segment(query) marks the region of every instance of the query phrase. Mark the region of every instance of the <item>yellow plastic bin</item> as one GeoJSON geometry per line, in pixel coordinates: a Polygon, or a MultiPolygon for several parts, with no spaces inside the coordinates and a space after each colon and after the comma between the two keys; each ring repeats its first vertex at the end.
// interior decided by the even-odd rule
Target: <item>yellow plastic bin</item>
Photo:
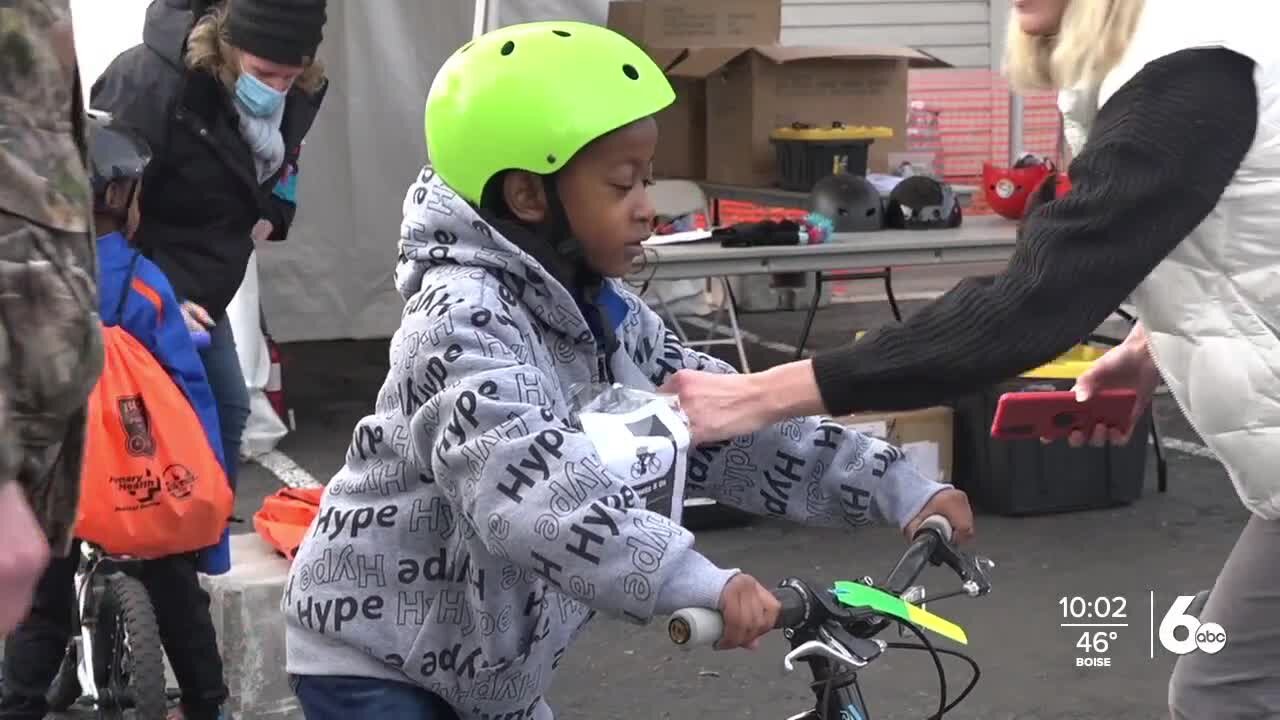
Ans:
{"type": "Polygon", "coordinates": [[[1064,439],[1045,446],[1037,439],[1014,441],[992,440],[990,430],[999,396],[1007,392],[1071,389],[1076,379],[1107,349],[1081,345],[1046,365],[953,403],[955,436],[955,484],[968,493],[976,508],[997,514],[1015,516],[1089,510],[1129,504],[1140,498],[1145,482],[1148,433],[1150,434],[1151,410],[1139,421],[1127,446],[1071,448],[1064,439]]]}
{"type": "Polygon", "coordinates": [[[818,181],[831,175],[844,173],[866,176],[868,167],[869,146],[877,139],[893,138],[893,129],[885,127],[851,126],[837,122],[828,127],[813,127],[799,123],[775,129],[769,136],[775,149],[776,167],[776,179],[781,189],[799,192],[809,192],[818,181]]]}

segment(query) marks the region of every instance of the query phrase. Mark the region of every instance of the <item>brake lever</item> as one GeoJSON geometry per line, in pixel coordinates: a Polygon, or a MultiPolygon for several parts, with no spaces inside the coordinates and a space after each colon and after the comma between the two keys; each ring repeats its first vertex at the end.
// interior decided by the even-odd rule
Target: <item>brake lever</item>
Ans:
{"type": "Polygon", "coordinates": [[[888,646],[875,638],[867,639],[857,637],[838,624],[832,624],[821,628],[818,633],[821,638],[834,647],[840,647],[846,650],[853,657],[858,659],[865,665],[876,659],[888,646]]]}
{"type": "Polygon", "coordinates": [[[825,642],[818,640],[811,640],[805,642],[786,654],[784,658],[784,667],[788,673],[794,671],[794,661],[813,656],[820,656],[831,662],[848,665],[859,669],[868,663],[853,657],[839,648],[829,645],[825,642]]]}
{"type": "Polygon", "coordinates": [[[964,593],[972,597],[982,596],[992,589],[986,570],[994,568],[995,563],[985,556],[971,556],[960,551],[949,542],[943,541],[936,545],[930,561],[934,564],[946,564],[961,578],[964,593]]]}

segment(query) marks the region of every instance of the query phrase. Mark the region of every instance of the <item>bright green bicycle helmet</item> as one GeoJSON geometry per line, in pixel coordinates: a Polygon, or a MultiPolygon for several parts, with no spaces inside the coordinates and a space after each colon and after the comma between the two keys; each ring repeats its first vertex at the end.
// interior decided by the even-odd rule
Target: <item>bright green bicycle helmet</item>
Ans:
{"type": "Polygon", "coordinates": [[[662,110],[673,102],[676,94],[661,70],[642,49],[618,33],[600,26],[575,22],[555,21],[515,25],[492,31],[463,46],[446,61],[432,83],[425,109],[425,138],[432,166],[445,182],[467,200],[478,205],[491,178],[505,170],[522,170],[546,176],[559,170],[583,147],[609,132],[662,110]]]}

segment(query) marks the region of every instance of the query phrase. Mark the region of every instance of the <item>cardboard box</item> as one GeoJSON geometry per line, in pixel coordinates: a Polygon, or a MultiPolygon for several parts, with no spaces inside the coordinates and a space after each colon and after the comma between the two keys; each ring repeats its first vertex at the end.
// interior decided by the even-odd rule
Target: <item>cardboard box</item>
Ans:
{"type": "Polygon", "coordinates": [[[695,50],[669,70],[673,77],[706,78],[707,126],[707,180],[720,183],[761,187],[774,186],[776,158],[769,136],[773,130],[796,122],[825,127],[836,121],[851,125],[884,126],[894,130],[894,138],[875,140],[870,149],[868,172],[887,172],[889,153],[906,150],[907,85],[909,67],[936,67],[941,63],[927,54],[907,48],[806,47],[773,45],[759,46],[732,53],[714,49],[695,50]]]}
{"type": "Polygon", "coordinates": [[[953,409],[940,406],[910,411],[883,413],[862,413],[835,418],[838,423],[881,439],[903,450],[911,461],[922,473],[936,477],[939,482],[952,483],[953,457],[953,409]]]}
{"type": "Polygon", "coordinates": [[[878,140],[870,147],[869,171],[887,172],[889,153],[906,150],[907,76],[908,67],[947,67],[944,63],[925,53],[906,48],[801,47],[780,45],[781,0],[616,0],[609,5],[608,25],[645,48],[667,75],[678,93],[676,103],[658,115],[660,142],[653,170],[658,177],[703,179],[726,184],[767,187],[775,185],[775,152],[768,135],[777,127],[799,122],[822,126],[838,121],[851,125],[886,126],[896,131],[894,139],[878,140]]]}
{"type": "MultiPolygon", "coordinates": [[[[745,48],[758,44],[776,44],[781,30],[781,0],[616,0],[608,5],[607,26],[632,40],[645,49],[660,67],[666,70],[688,55],[688,48],[727,47],[745,48]]],[[[675,103],[656,116],[660,140],[654,163],[654,175],[664,178],[702,179],[706,177],[707,144],[705,79],[700,77],[677,77],[667,74],[678,96],[675,103]]]]}
{"type": "Polygon", "coordinates": [[[718,47],[747,47],[777,43],[781,32],[781,0],[616,0],[609,4],[607,25],[646,48],[676,49],[718,47]]]}

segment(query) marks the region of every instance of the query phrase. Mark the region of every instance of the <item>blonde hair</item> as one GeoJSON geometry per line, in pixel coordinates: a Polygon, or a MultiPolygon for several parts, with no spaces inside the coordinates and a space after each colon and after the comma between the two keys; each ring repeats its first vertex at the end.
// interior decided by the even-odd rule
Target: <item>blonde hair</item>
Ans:
{"type": "MultiPolygon", "coordinates": [[[[191,69],[205,72],[217,78],[229,89],[233,89],[240,73],[239,66],[239,50],[230,43],[226,29],[228,7],[233,0],[229,0],[211,10],[196,23],[189,34],[185,59],[186,65],[191,69]]],[[[315,58],[304,58],[304,69],[293,85],[312,95],[324,85],[325,71],[323,64],[315,58]]]]}
{"type": "Polygon", "coordinates": [[[1023,92],[1034,90],[1051,90],[1096,85],[1122,58],[1142,13],[1144,0],[1067,0],[1059,30],[1054,36],[1032,36],[1022,31],[1015,10],[1010,11],[1004,60],[1004,71],[1014,89],[1023,92]]]}

